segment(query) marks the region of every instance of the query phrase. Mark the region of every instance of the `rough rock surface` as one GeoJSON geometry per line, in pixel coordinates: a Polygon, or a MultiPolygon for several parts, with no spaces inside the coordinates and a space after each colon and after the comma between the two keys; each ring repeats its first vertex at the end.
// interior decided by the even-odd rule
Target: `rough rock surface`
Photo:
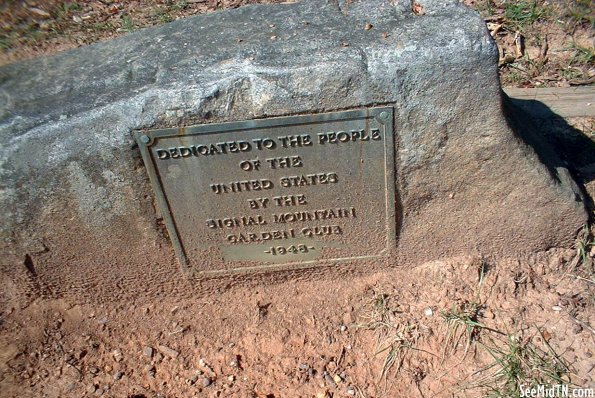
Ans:
{"type": "Polygon", "coordinates": [[[131,132],[142,128],[186,125],[348,109],[382,104],[394,106],[399,224],[398,255],[393,264],[405,266],[470,252],[510,258],[571,243],[575,232],[587,219],[582,201],[567,172],[547,150],[532,149],[530,127],[511,117],[501,93],[496,67],[497,50],[479,16],[455,2],[422,1],[423,14],[413,13],[407,2],[370,1],[347,4],[321,1],[247,7],[183,20],[58,55],[0,67],[0,196],[2,243],[1,277],[3,300],[21,300],[41,294],[57,296],[64,294],[92,299],[148,294],[193,292],[197,284],[182,278],[153,201],[153,195],[131,132]]]}

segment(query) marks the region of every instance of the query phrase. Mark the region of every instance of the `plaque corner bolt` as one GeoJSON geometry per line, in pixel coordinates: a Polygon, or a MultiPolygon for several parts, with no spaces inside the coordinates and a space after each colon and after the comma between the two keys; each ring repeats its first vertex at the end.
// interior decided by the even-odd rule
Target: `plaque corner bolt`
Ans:
{"type": "Polygon", "coordinates": [[[389,115],[389,113],[388,112],[383,110],[383,111],[380,112],[378,116],[382,119],[387,119],[389,115]]]}
{"type": "Polygon", "coordinates": [[[151,142],[151,138],[148,135],[144,134],[140,136],[140,142],[146,145],[150,143],[151,142]]]}

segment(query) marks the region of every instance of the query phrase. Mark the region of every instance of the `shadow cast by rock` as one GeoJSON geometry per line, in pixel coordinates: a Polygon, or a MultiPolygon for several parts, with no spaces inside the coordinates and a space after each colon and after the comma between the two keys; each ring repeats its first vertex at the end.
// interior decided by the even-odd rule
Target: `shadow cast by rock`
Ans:
{"type": "Polygon", "coordinates": [[[512,129],[526,144],[533,148],[541,161],[548,169],[554,179],[561,181],[560,171],[566,169],[577,183],[590,216],[590,222],[593,222],[595,206],[593,199],[585,189],[585,185],[595,180],[595,142],[578,129],[570,125],[566,120],[540,101],[534,100],[523,100],[509,97],[503,93],[503,108],[512,129]]]}

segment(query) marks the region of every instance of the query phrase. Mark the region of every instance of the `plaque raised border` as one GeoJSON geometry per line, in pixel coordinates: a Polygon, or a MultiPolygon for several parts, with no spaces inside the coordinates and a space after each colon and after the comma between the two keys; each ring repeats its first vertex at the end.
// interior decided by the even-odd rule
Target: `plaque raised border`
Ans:
{"type": "Polygon", "coordinates": [[[326,113],[276,117],[241,121],[196,125],[188,127],[135,131],[134,136],[139,148],[162,216],[180,265],[185,272],[205,274],[216,274],[291,267],[296,268],[309,267],[319,262],[323,263],[386,258],[391,255],[396,247],[397,235],[396,216],[395,169],[393,114],[393,107],[375,107],[326,113]],[[179,233],[173,214],[169,199],[164,190],[162,179],[155,162],[155,157],[150,148],[161,139],[172,138],[181,139],[192,136],[216,136],[272,128],[282,128],[290,133],[303,126],[308,125],[360,120],[365,122],[372,119],[382,126],[384,169],[384,195],[386,222],[386,248],[374,255],[352,256],[345,257],[339,256],[333,258],[283,262],[253,266],[210,270],[192,270],[189,266],[189,262],[183,240],[179,233]]]}

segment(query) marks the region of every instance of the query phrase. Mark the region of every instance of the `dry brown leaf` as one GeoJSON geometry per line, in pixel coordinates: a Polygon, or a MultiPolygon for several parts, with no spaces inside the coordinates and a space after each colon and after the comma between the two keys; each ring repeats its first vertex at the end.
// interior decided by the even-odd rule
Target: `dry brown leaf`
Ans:
{"type": "Polygon", "coordinates": [[[418,3],[414,2],[412,5],[412,10],[415,14],[420,15],[424,15],[425,13],[425,12],[422,5],[418,3]]]}
{"type": "Polygon", "coordinates": [[[498,65],[501,66],[512,63],[516,60],[516,57],[510,54],[507,54],[499,58],[499,60],[498,65]]]}
{"type": "Polygon", "coordinates": [[[544,64],[547,60],[547,54],[549,49],[547,35],[544,35],[542,44],[540,48],[539,60],[540,59],[544,64]]]}
{"type": "Polygon", "coordinates": [[[514,37],[515,49],[516,57],[519,58],[523,57],[525,48],[524,45],[524,39],[523,35],[519,32],[516,32],[514,37]]]}
{"type": "Polygon", "coordinates": [[[501,24],[488,22],[487,25],[489,31],[491,36],[494,38],[495,38],[498,33],[502,28],[502,26],[501,24]]]}
{"type": "Polygon", "coordinates": [[[34,7],[30,7],[29,10],[30,11],[34,14],[39,17],[45,18],[49,18],[51,15],[50,13],[42,9],[34,7]]]}

